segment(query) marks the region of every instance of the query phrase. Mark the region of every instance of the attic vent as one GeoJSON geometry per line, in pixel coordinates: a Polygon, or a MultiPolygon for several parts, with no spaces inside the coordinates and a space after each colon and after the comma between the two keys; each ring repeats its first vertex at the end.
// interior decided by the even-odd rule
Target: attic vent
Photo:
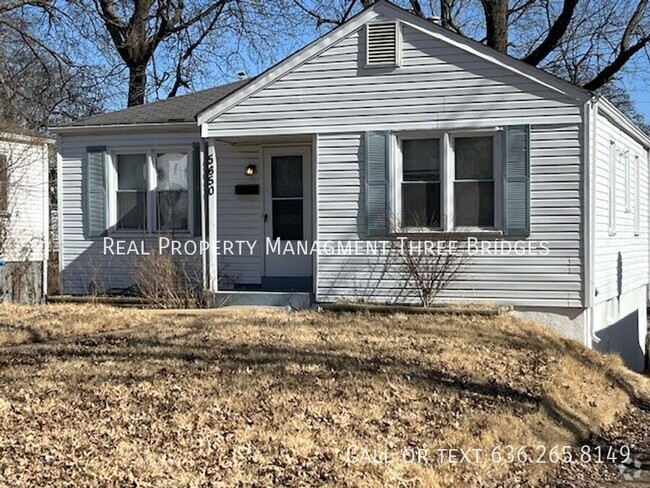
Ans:
{"type": "Polygon", "coordinates": [[[366,25],[366,31],[367,55],[366,64],[369,66],[398,66],[400,59],[400,50],[397,45],[400,43],[399,34],[399,22],[378,22],[372,23],[366,25]]]}

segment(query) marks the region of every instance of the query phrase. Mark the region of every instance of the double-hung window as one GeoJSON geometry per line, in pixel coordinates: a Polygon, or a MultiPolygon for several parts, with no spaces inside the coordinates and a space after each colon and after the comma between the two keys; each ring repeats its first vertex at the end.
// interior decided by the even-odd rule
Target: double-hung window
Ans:
{"type": "Polygon", "coordinates": [[[112,207],[114,214],[114,229],[118,231],[163,232],[178,232],[185,233],[191,231],[190,186],[190,168],[188,160],[189,151],[153,151],[147,150],[134,152],[117,152],[113,154],[115,176],[114,180],[114,203],[112,207]]]}
{"type": "Polygon", "coordinates": [[[447,133],[425,138],[413,139],[406,135],[400,139],[401,157],[398,161],[396,175],[399,179],[395,202],[398,230],[405,231],[422,229],[443,230],[492,230],[497,229],[495,189],[497,178],[495,174],[495,151],[499,135],[497,131],[462,134],[447,133]]]}
{"type": "Polygon", "coordinates": [[[404,140],[402,144],[402,151],[403,157],[402,162],[401,205],[401,221],[402,227],[411,228],[440,228],[441,224],[441,143],[440,139],[433,138],[431,139],[418,139],[404,140]]]}
{"type": "Polygon", "coordinates": [[[458,137],[454,139],[454,167],[455,171],[454,192],[454,219],[455,227],[463,227],[487,229],[495,227],[494,196],[495,183],[494,178],[494,136],[482,137],[458,137]]]}
{"type": "Polygon", "coordinates": [[[147,153],[141,154],[118,154],[116,160],[117,182],[116,200],[117,208],[116,229],[121,230],[147,230],[147,153]]]}
{"type": "Polygon", "coordinates": [[[156,190],[157,216],[157,229],[161,231],[189,231],[188,180],[188,159],[186,153],[158,153],[156,159],[156,169],[157,185],[156,190]]]}

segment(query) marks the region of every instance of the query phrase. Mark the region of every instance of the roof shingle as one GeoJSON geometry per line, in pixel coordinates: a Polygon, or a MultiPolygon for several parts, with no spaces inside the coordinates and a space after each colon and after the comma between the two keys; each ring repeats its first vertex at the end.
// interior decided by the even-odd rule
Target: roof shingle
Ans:
{"type": "Polygon", "coordinates": [[[251,80],[247,79],[192,93],[112,112],[97,115],[78,120],[68,125],[78,127],[104,125],[126,125],[155,123],[194,122],[197,114],[204,109],[221,100],[251,80]]]}

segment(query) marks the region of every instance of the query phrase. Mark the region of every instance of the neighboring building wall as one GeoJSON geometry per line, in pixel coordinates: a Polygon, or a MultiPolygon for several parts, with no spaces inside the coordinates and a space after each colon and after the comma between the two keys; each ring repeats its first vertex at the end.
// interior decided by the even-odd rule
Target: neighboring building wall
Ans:
{"type": "MultiPolygon", "coordinates": [[[[124,256],[104,256],[103,237],[86,239],[84,235],[83,222],[83,210],[82,165],[86,157],[86,149],[90,146],[106,146],[109,152],[114,149],[163,149],[167,147],[190,146],[195,142],[199,142],[198,130],[186,133],[158,133],[138,134],[135,128],[126,134],[110,134],[107,129],[103,134],[79,136],[75,135],[62,135],[58,143],[60,188],[59,199],[59,214],[61,242],[59,248],[62,292],[68,294],[83,294],[91,292],[95,287],[99,292],[112,288],[126,288],[134,284],[131,259],[137,259],[138,255],[124,256]]],[[[188,259],[200,271],[201,259],[198,254],[188,259]]],[[[142,241],[144,235],[131,238],[136,244],[142,241]]],[[[150,237],[149,242],[155,246],[157,241],[156,236],[150,237]]],[[[124,235],[116,238],[125,239],[124,235]]]]}
{"type": "Polygon", "coordinates": [[[8,264],[0,270],[0,300],[9,300],[25,302],[39,302],[45,293],[44,280],[47,267],[49,236],[48,231],[49,194],[48,185],[48,166],[49,156],[47,139],[11,134],[0,134],[0,154],[6,157],[9,182],[7,216],[3,218],[6,235],[3,239],[3,247],[1,256],[8,264]]]}

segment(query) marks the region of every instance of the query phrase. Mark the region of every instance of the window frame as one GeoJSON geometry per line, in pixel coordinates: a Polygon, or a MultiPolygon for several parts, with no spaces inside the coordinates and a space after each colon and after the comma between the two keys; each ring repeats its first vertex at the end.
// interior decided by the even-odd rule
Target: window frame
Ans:
{"type": "Polygon", "coordinates": [[[111,226],[109,223],[109,228],[113,228],[116,233],[123,234],[140,234],[148,231],[150,220],[149,184],[150,176],[148,169],[149,162],[148,161],[149,156],[147,152],[142,150],[138,151],[120,151],[115,154],[112,162],[114,166],[114,187],[110,190],[109,203],[112,196],[114,215],[114,219],[111,226]],[[131,192],[136,193],[143,190],[119,190],[118,157],[128,155],[145,155],[145,167],[147,170],[147,174],[145,178],[145,208],[146,212],[144,229],[129,229],[117,228],[118,218],[118,193],[123,192],[131,192]]]}
{"type": "Polygon", "coordinates": [[[194,235],[194,216],[193,207],[194,197],[192,156],[193,158],[193,149],[191,145],[171,146],[111,148],[107,151],[109,160],[107,167],[109,173],[107,179],[108,211],[107,219],[109,235],[131,237],[135,235],[172,235],[181,237],[194,235]],[[178,230],[159,230],[157,215],[157,178],[156,165],[158,153],[184,153],[187,159],[188,197],[188,229],[178,230]],[[117,195],[118,181],[117,160],[119,155],[132,155],[135,154],[145,154],[146,164],[146,226],[145,230],[129,229],[117,229],[117,195]]]}
{"type": "Polygon", "coordinates": [[[610,236],[614,236],[616,233],[617,193],[617,173],[618,153],[617,144],[614,140],[610,140],[609,155],[609,176],[608,181],[609,185],[608,204],[609,209],[608,220],[608,232],[610,236]]]}
{"type": "Polygon", "coordinates": [[[623,156],[624,158],[625,184],[625,213],[629,213],[632,211],[631,180],[631,169],[630,154],[629,150],[626,150],[623,156]]]}
{"type": "Polygon", "coordinates": [[[640,223],[641,203],[640,205],[641,197],[641,184],[640,186],[641,179],[640,168],[641,170],[640,157],[637,153],[635,156],[635,169],[634,173],[635,177],[634,186],[634,236],[640,236],[640,223]]]}
{"type": "Polygon", "coordinates": [[[194,213],[192,208],[193,200],[189,199],[193,197],[192,190],[193,175],[192,172],[192,147],[189,151],[181,150],[153,150],[152,157],[152,161],[155,178],[153,193],[153,198],[155,202],[154,215],[155,220],[152,224],[155,233],[162,234],[175,234],[173,235],[193,234],[192,218],[194,213]],[[187,224],[187,229],[175,229],[167,230],[159,228],[159,216],[158,211],[159,193],[164,192],[172,192],[175,190],[159,190],[157,178],[158,155],[172,153],[184,154],[187,166],[187,224]]]}
{"type": "MultiPolygon", "coordinates": [[[[445,149],[444,134],[440,133],[430,133],[428,132],[405,137],[399,137],[396,139],[395,164],[393,173],[395,184],[390,186],[395,192],[393,209],[394,219],[394,223],[396,226],[396,231],[409,233],[420,233],[433,231],[442,232],[445,227],[444,217],[445,213],[445,201],[443,192],[444,176],[444,167],[445,149]],[[440,142],[439,146],[440,156],[440,177],[438,183],[440,187],[440,227],[404,227],[402,224],[402,187],[404,183],[403,174],[403,141],[408,140],[428,140],[437,138],[440,142]]],[[[390,145],[394,147],[395,143],[390,145]]]]}
{"type": "Polygon", "coordinates": [[[390,179],[390,208],[394,215],[392,232],[401,233],[439,233],[460,232],[470,234],[485,234],[503,235],[501,211],[502,207],[502,174],[503,162],[502,145],[503,129],[497,127],[451,131],[407,131],[393,134],[390,146],[391,150],[389,154],[391,164],[390,179]],[[494,220],[494,227],[458,227],[453,225],[455,211],[454,206],[455,162],[454,139],[470,137],[493,137],[494,220]],[[402,141],[417,139],[432,139],[438,138],[441,142],[440,177],[441,213],[440,220],[441,224],[440,228],[426,227],[402,227],[402,204],[403,158],[402,141]]]}

